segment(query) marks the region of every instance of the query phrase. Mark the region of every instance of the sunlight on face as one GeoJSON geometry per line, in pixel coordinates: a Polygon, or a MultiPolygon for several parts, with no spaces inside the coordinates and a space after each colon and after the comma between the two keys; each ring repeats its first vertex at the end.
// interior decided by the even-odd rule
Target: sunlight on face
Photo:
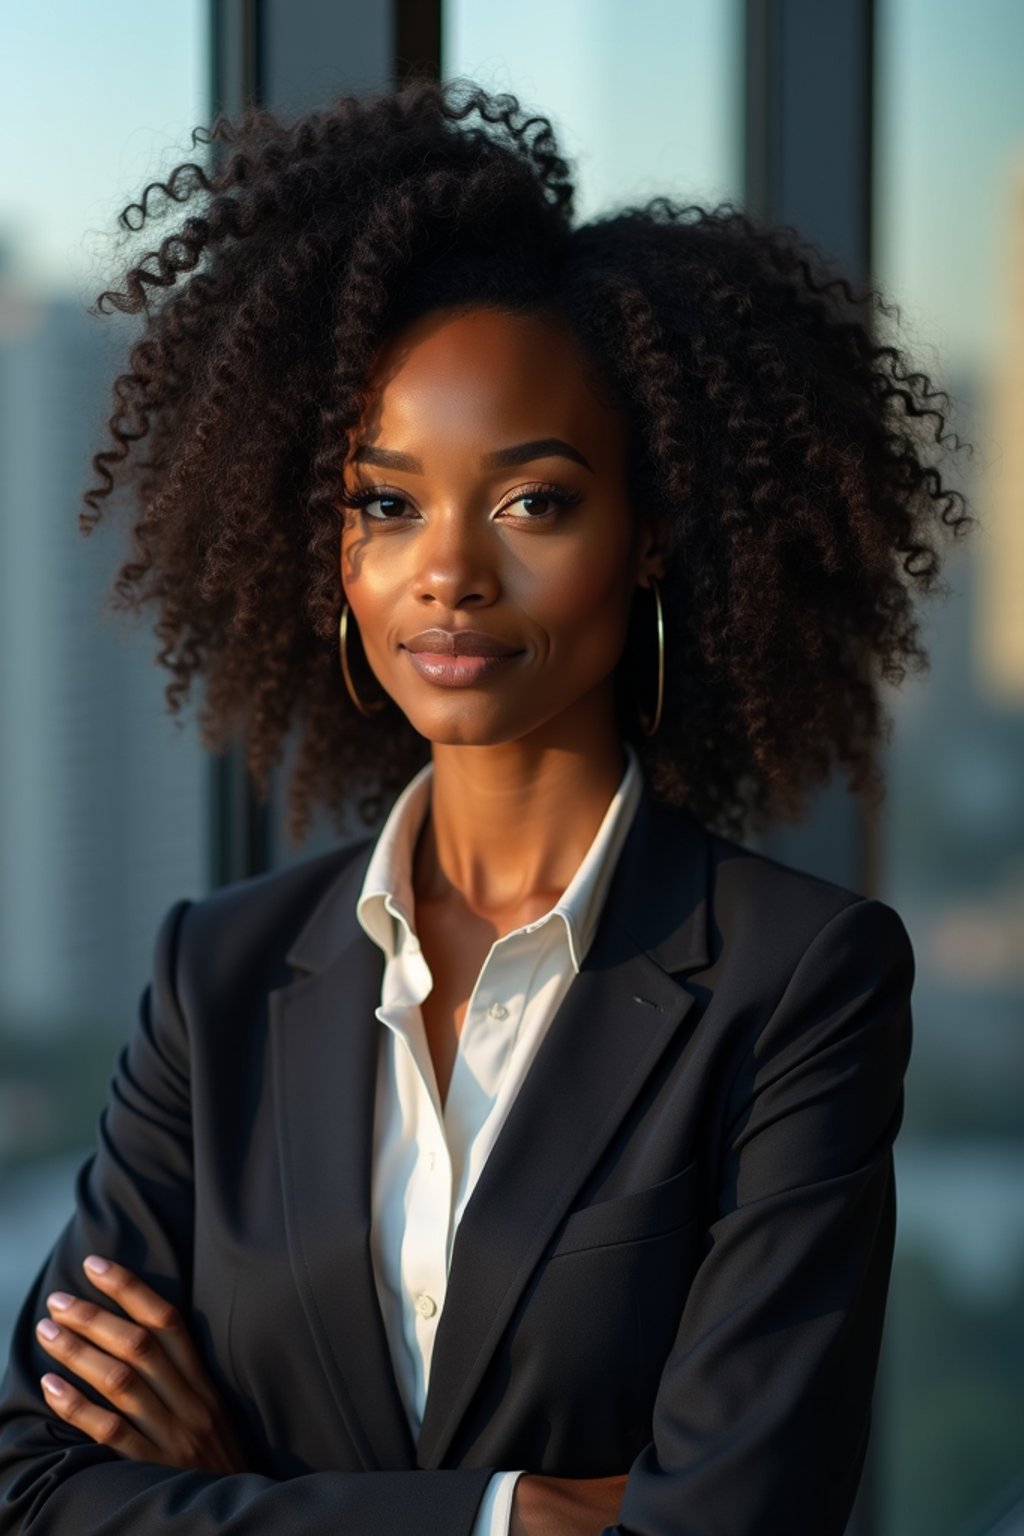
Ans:
{"type": "Polygon", "coordinates": [[[594,393],[584,352],[565,327],[537,316],[477,308],[426,315],[390,341],[377,362],[368,407],[352,439],[345,474],[346,518],[340,550],[342,583],[373,673],[419,732],[433,742],[491,743],[569,727],[580,710],[612,707],[612,673],[621,652],[641,564],[641,536],[626,499],[626,416],[594,393]],[[503,656],[452,655],[451,632],[471,629],[484,637],[476,650],[504,649],[503,656]]]}

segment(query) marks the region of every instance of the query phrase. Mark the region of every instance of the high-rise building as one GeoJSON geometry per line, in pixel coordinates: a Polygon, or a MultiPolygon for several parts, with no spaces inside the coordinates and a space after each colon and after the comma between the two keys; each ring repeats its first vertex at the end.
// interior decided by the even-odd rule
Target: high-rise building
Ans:
{"type": "Polygon", "coordinates": [[[1008,210],[1001,281],[1005,325],[1002,355],[993,369],[988,395],[985,447],[991,458],[984,480],[980,510],[984,525],[977,552],[980,588],[977,621],[977,667],[979,687],[998,705],[1018,709],[1024,702],[1024,157],[1014,162],[1008,181],[1008,210]]]}
{"type": "Polygon", "coordinates": [[[81,1030],[94,1021],[125,1033],[138,1000],[159,917],[174,897],[199,895],[205,878],[205,761],[193,724],[178,728],[166,714],[152,628],[103,613],[103,599],[127,547],[123,517],[83,538],[76,525],[82,489],[93,480],[89,460],[109,409],[111,366],[131,322],[91,317],[69,297],[41,300],[20,294],[7,281],[0,302],[0,874],[4,917],[0,927],[0,1038],[4,1032],[81,1030]]]}

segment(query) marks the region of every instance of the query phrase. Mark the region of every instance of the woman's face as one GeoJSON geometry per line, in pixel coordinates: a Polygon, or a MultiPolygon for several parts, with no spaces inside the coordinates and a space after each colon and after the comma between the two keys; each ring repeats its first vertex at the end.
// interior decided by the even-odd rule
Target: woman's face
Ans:
{"type": "MultiPolygon", "coordinates": [[[[568,330],[541,317],[478,308],[425,315],[388,343],[378,360],[365,413],[352,437],[344,471],[345,502],[356,495],[362,506],[346,506],[340,553],[342,585],[373,674],[418,731],[432,742],[486,744],[522,739],[533,733],[559,740],[601,711],[613,714],[612,672],[623,648],[635,587],[662,573],[661,556],[626,502],[626,416],[597,397],[588,381],[587,360],[568,330]]],[[[376,697],[372,684],[360,684],[361,695],[376,697]]]]}

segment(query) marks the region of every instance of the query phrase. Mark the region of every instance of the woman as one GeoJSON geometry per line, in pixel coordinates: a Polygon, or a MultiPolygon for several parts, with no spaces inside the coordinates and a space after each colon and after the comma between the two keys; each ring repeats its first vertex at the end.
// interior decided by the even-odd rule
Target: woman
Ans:
{"type": "Polygon", "coordinates": [[[937,532],[970,524],[928,457],[944,426],[928,381],[870,333],[882,301],[853,295],[793,233],[761,229],[737,212],[654,203],[574,228],[571,187],[548,122],[469,84],[417,84],[377,99],[346,98],[287,127],[262,110],[211,132],[234,147],[217,171],[181,166],[162,191],[203,203],[106,299],[147,319],[117,396],[87,529],[119,480],[136,488],[135,554],[116,581],[122,604],[156,603],[171,708],[205,676],[204,741],[219,749],[243,721],[260,791],[294,721],[304,725],[288,824],[301,837],[317,800],[341,813],[357,792],[369,826],[384,794],[401,789],[380,834],[170,908],[71,1219],[25,1301],[0,1406],[2,1531],[500,1533],[842,1533],[863,1463],[894,1237],[893,1141],[901,1120],[915,959],[893,908],[745,849],[736,834],[800,812],[808,788],[842,762],[854,788],[881,795],[872,749],[884,730],[878,683],[922,662],[912,598],[935,583],[937,532]]]}

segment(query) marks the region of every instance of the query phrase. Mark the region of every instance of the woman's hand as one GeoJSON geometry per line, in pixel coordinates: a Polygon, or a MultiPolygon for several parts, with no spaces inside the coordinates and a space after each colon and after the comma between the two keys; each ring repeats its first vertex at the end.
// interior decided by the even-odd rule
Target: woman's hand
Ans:
{"type": "Polygon", "coordinates": [[[228,1473],[247,1469],[229,1422],[178,1310],[124,1267],[90,1255],[82,1265],[91,1284],[129,1314],[126,1319],[97,1303],[54,1291],[46,1298],[50,1316],[37,1324],[36,1335],[42,1348],[102,1394],[117,1412],[98,1407],[60,1376],[49,1372],[40,1379],[48,1405],[61,1419],[127,1458],[178,1467],[228,1473]]]}
{"type": "Polygon", "coordinates": [[[622,1496],[627,1480],[626,1475],[587,1479],[564,1478],[524,1473],[515,1483],[509,1536],[598,1536],[604,1528],[617,1522],[622,1496]]]}

